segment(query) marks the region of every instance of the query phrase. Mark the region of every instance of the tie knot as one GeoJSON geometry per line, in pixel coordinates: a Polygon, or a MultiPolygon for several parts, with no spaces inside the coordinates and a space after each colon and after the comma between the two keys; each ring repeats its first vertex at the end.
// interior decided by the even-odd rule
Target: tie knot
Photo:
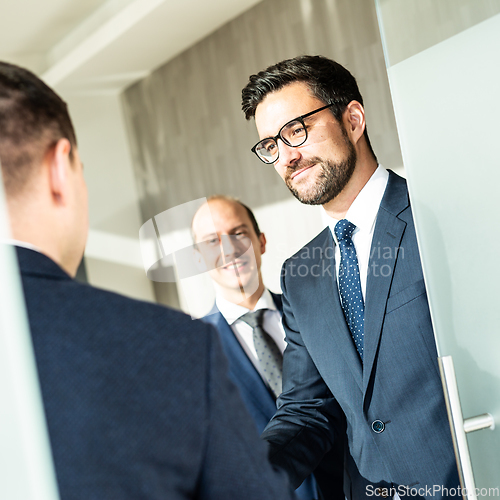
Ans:
{"type": "Polygon", "coordinates": [[[338,221],[334,229],[335,234],[339,242],[347,238],[351,238],[352,234],[357,227],[352,223],[346,219],[341,219],[343,220],[338,221]]]}
{"type": "Polygon", "coordinates": [[[262,327],[263,323],[263,318],[265,310],[266,309],[260,309],[258,310],[249,312],[241,316],[239,319],[246,323],[253,328],[258,327],[262,327]]]}

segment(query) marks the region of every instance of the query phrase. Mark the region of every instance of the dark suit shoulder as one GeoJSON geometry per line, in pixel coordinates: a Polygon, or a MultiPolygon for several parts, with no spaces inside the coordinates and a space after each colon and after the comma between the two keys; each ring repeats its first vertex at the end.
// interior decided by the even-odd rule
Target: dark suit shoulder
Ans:
{"type": "Polygon", "coordinates": [[[29,311],[34,313],[38,312],[43,316],[50,317],[50,321],[56,326],[59,321],[64,322],[69,329],[82,330],[83,325],[94,326],[100,330],[107,328],[114,330],[124,328],[121,334],[146,332],[150,327],[188,330],[192,330],[194,325],[199,325],[195,328],[208,328],[198,321],[194,321],[186,314],[157,304],[125,297],[119,294],[90,286],[71,279],[59,279],[55,280],[51,277],[23,273],[22,279],[29,311]],[[38,290],[44,290],[44,293],[37,293],[38,290]]]}
{"type": "Polygon", "coordinates": [[[328,243],[331,238],[329,227],[327,226],[317,235],[311,240],[307,243],[298,251],[286,260],[285,264],[289,261],[295,259],[303,259],[306,255],[310,256],[313,249],[318,248],[322,248],[328,243]]]}
{"type": "MultiPolygon", "coordinates": [[[[177,377],[192,381],[192,387],[203,397],[203,385],[195,382],[197,378],[205,379],[209,362],[207,354],[216,335],[213,328],[182,313],[162,306],[129,298],[72,280],[69,276],[38,273],[32,268],[26,274],[21,266],[23,287],[32,337],[43,387],[49,392],[56,391],[71,392],[78,388],[95,388],[100,384],[126,391],[141,384],[145,387],[163,387],[161,380],[168,380],[177,377]],[[182,358],[197,362],[181,363],[182,358]],[[61,379],[61,373],[72,381],[61,379]]],[[[170,396],[183,398],[181,385],[174,384],[169,388],[170,396]]],[[[167,408],[170,403],[162,397],[156,400],[167,408]]],[[[141,399],[140,391],[130,393],[141,399]]]]}
{"type": "MultiPolygon", "coordinates": [[[[393,215],[405,220],[405,212],[408,212],[410,205],[407,183],[406,179],[405,179],[392,171],[388,169],[389,175],[387,186],[379,208],[388,212],[393,215]]],[[[411,210],[410,212],[410,218],[411,216],[411,210]]]]}

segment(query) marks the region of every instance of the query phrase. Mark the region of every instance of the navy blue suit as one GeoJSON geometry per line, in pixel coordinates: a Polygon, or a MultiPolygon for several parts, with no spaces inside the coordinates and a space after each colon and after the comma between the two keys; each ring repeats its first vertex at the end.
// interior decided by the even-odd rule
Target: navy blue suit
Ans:
{"type": "MultiPolygon", "coordinates": [[[[262,432],[276,411],[276,401],[274,396],[262,379],[261,376],[245,352],[223,315],[222,315],[215,306],[210,313],[202,319],[216,327],[224,351],[227,357],[229,365],[229,375],[231,379],[238,387],[244,403],[247,409],[251,415],[256,425],[258,432],[262,432]]],[[[280,313],[282,310],[282,305],[281,296],[276,294],[272,293],[273,300],[280,313]]]]}
{"type": "Polygon", "coordinates": [[[41,388],[58,483],[62,500],[144,499],[173,500],[200,499],[290,499],[292,495],[284,473],[274,471],[267,462],[266,449],[242,404],[237,388],[227,378],[227,364],[214,329],[183,314],[157,305],[133,300],[76,282],[47,256],[19,247],[18,255],[41,388]]]}
{"type": "MultiPolygon", "coordinates": [[[[265,383],[244,350],[224,316],[214,307],[210,314],[204,317],[203,320],[212,324],[217,328],[223,348],[229,363],[229,376],[239,389],[245,406],[253,418],[258,432],[262,433],[264,429],[276,411],[276,400],[274,395],[265,383]]],[[[322,498],[336,500],[341,490],[338,485],[338,480],[331,484],[333,478],[338,472],[334,470],[333,461],[338,466],[341,461],[342,448],[340,445],[334,452],[330,453],[328,459],[324,460],[318,473],[321,478],[319,482],[322,494],[322,498]],[[326,474],[322,473],[326,468],[326,474]]],[[[316,489],[312,477],[308,477],[296,491],[297,497],[303,500],[310,500],[317,497],[316,489]]],[[[273,300],[281,314],[283,310],[281,295],[275,294],[271,292],[273,300]]]]}
{"type": "Polygon", "coordinates": [[[418,495],[412,498],[441,498],[429,494],[434,485],[456,488],[459,482],[437,361],[437,355],[412,215],[405,180],[390,171],[388,183],[378,214],[371,249],[365,306],[364,360],[362,364],[347,326],[340,302],[335,274],[334,241],[328,227],[284,264],[282,278],[284,316],[283,321],[287,337],[287,347],[284,357],[284,388],[278,402],[279,410],[262,435],[271,443],[271,460],[287,470],[294,484],[299,484],[336,440],[347,440],[344,483],[345,494],[349,499],[372,498],[376,487],[391,488],[414,487],[418,495]],[[338,424],[345,417],[347,424],[346,433],[339,431],[338,424]]]}

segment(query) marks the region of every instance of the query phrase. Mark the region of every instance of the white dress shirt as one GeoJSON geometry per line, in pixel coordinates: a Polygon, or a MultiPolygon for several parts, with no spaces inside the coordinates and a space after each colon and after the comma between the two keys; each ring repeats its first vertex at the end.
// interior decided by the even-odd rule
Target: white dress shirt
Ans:
{"type": "MultiPolygon", "coordinates": [[[[363,298],[366,302],[366,287],[371,246],[372,242],[374,229],[380,204],[386,188],[389,176],[388,172],[380,164],[376,170],[355,199],[344,217],[356,226],[352,236],[352,240],[357,254],[363,298]]],[[[335,261],[337,276],[339,272],[340,258],[340,250],[334,230],[334,228],[338,220],[329,216],[329,226],[336,244],[335,251],[335,261]]]]}
{"type": "MultiPolygon", "coordinates": [[[[263,380],[265,380],[259,365],[258,359],[253,340],[253,328],[239,318],[251,310],[228,301],[220,296],[216,296],[216,305],[222,315],[226,320],[249,358],[261,376],[263,380]]],[[[265,289],[253,310],[266,309],[263,318],[263,329],[271,336],[282,353],[286,348],[285,335],[281,320],[281,314],[277,309],[271,294],[269,290],[265,289]]]]}
{"type": "MultiPolygon", "coordinates": [[[[376,170],[355,199],[346,213],[345,219],[357,226],[352,235],[352,239],[357,255],[360,274],[361,287],[364,301],[366,301],[366,286],[369,267],[370,252],[376,220],[380,205],[387,186],[389,175],[387,171],[380,164],[376,170]]],[[[334,228],[338,220],[333,218],[329,218],[329,226],[336,244],[335,251],[335,261],[337,276],[339,272],[340,258],[340,250],[334,230],[334,228]]],[[[395,500],[401,500],[397,493],[392,498],[395,500]]]]}

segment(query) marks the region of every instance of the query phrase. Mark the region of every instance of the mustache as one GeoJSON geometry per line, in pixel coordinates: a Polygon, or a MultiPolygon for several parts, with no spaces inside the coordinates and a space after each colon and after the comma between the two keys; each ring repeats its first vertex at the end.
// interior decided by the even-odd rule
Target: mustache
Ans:
{"type": "Polygon", "coordinates": [[[306,159],[302,159],[292,165],[288,166],[287,167],[287,176],[291,176],[294,172],[311,166],[319,163],[323,163],[322,159],[318,157],[312,157],[314,158],[306,159]]]}

